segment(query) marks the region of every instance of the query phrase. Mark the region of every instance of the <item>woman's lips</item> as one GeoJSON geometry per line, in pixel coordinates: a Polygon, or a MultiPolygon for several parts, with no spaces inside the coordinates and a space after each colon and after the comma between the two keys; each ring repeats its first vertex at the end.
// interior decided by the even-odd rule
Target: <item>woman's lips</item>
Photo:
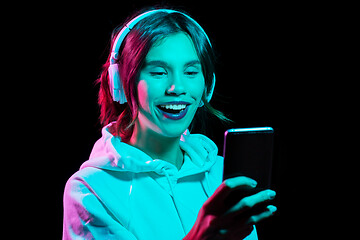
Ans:
{"type": "Polygon", "coordinates": [[[186,114],[188,110],[188,105],[190,105],[190,103],[182,101],[171,101],[173,102],[168,102],[157,105],[157,107],[160,111],[163,116],[169,119],[176,120],[182,119],[186,114]]]}

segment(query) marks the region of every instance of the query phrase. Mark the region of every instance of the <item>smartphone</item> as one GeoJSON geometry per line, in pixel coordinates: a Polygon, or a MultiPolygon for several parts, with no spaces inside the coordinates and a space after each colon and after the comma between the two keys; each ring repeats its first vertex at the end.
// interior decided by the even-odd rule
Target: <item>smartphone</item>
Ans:
{"type": "Polygon", "coordinates": [[[224,135],[224,147],[223,151],[224,163],[224,173],[223,178],[225,179],[238,176],[244,176],[249,177],[257,181],[257,187],[262,189],[271,187],[271,175],[272,167],[274,130],[270,127],[257,127],[255,128],[244,128],[228,129],[224,135]]]}

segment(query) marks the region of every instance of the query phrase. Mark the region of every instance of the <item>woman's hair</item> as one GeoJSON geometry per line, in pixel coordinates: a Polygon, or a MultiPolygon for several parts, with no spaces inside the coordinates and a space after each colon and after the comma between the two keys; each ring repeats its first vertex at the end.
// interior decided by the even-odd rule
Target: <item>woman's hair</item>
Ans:
{"type": "MultiPolygon", "coordinates": [[[[215,56],[212,48],[202,30],[192,21],[181,13],[177,13],[157,12],[145,18],[135,25],[125,38],[121,46],[119,53],[120,56],[118,61],[119,71],[124,87],[127,104],[122,105],[117,102],[113,101],[109,87],[108,68],[110,64],[110,53],[106,62],[103,67],[100,77],[97,81],[100,85],[98,100],[100,107],[100,121],[103,126],[115,121],[116,123],[110,131],[116,136],[120,136],[125,143],[129,140],[133,131],[133,125],[137,117],[138,107],[137,85],[140,72],[146,57],[153,44],[171,34],[180,32],[184,32],[191,38],[200,61],[205,80],[205,91],[211,91],[211,86],[215,69],[215,56]]],[[[204,117],[207,111],[212,114],[223,120],[228,120],[222,113],[212,107],[206,99],[204,91],[202,99],[204,106],[198,109],[195,119],[204,117]]],[[[126,20],[124,24],[114,29],[111,39],[111,50],[117,35],[125,24],[138,15],[146,11],[144,10],[137,13],[126,20]]],[[[189,128],[191,129],[194,123],[194,120],[189,128]]]]}

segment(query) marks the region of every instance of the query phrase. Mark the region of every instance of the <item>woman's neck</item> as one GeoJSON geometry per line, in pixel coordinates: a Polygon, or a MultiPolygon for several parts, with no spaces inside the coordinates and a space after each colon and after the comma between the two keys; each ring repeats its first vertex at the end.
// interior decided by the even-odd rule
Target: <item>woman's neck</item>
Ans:
{"type": "Polygon", "coordinates": [[[154,159],[160,159],[168,162],[176,166],[179,171],[183,163],[183,153],[180,147],[179,141],[181,136],[172,138],[163,136],[157,133],[150,129],[142,130],[139,129],[139,125],[135,123],[134,130],[132,135],[128,143],[129,144],[141,150],[147,154],[154,159]]]}

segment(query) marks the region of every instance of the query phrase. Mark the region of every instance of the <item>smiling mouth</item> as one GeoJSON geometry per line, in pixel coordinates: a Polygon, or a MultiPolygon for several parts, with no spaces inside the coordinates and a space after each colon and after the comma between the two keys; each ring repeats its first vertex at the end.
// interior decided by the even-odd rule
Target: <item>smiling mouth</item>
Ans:
{"type": "Polygon", "coordinates": [[[165,117],[172,120],[178,120],[184,118],[188,110],[188,106],[191,104],[184,102],[168,102],[170,103],[166,103],[158,105],[157,106],[157,107],[163,115],[165,117]]]}
{"type": "Polygon", "coordinates": [[[157,107],[163,111],[164,112],[172,114],[178,114],[184,110],[186,109],[187,105],[185,104],[167,104],[165,105],[158,105],[157,107]]]}

